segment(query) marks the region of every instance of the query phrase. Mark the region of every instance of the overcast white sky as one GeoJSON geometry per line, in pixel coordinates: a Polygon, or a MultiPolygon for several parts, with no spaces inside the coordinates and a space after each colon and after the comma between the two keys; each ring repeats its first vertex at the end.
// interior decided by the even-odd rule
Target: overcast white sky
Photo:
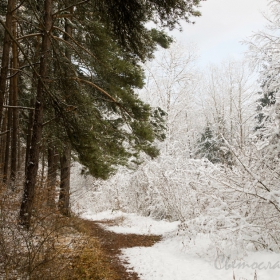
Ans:
{"type": "Polygon", "coordinates": [[[240,42],[248,37],[258,30],[263,29],[266,23],[262,13],[269,11],[267,6],[268,0],[206,0],[208,1],[202,2],[200,10],[203,16],[195,19],[196,23],[193,25],[187,24],[183,24],[183,32],[174,31],[170,33],[180,42],[185,43],[195,43],[200,51],[200,58],[199,65],[204,66],[210,63],[218,63],[228,57],[236,58],[241,57],[243,52],[246,50],[246,46],[242,45],[240,42]]]}

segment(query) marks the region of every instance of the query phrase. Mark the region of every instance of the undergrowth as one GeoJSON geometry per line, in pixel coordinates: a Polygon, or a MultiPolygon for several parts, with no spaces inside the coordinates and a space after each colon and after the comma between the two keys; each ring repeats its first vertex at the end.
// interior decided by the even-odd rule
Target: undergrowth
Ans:
{"type": "Polygon", "coordinates": [[[82,220],[74,216],[70,217],[66,217],[60,214],[55,207],[50,208],[46,202],[46,196],[47,190],[39,187],[36,195],[37,199],[34,208],[32,219],[32,224],[28,231],[17,223],[21,197],[22,195],[20,191],[13,191],[8,189],[4,186],[0,186],[0,279],[11,280],[19,279],[24,280],[76,280],[97,280],[102,279],[113,280],[117,278],[114,271],[110,268],[110,260],[102,250],[98,239],[91,235],[90,230],[82,220]]]}

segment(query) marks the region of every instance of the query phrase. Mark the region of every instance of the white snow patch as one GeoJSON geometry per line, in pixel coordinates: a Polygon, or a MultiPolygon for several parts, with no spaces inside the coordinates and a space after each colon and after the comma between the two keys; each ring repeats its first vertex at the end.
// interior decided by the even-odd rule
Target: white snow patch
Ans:
{"type": "Polygon", "coordinates": [[[115,219],[121,217],[122,217],[126,214],[120,211],[109,211],[111,210],[100,212],[101,213],[96,213],[92,211],[89,210],[79,215],[84,219],[96,221],[108,220],[115,219]]]}
{"type": "Polygon", "coordinates": [[[218,260],[212,257],[208,250],[210,242],[209,236],[201,234],[194,240],[188,242],[185,237],[175,235],[179,222],[156,221],[149,217],[144,217],[133,214],[129,214],[118,211],[106,211],[96,214],[88,212],[83,214],[83,218],[98,221],[119,218],[123,218],[118,226],[105,226],[106,229],[119,233],[154,234],[159,234],[163,235],[163,240],[150,247],[138,247],[123,249],[121,259],[126,260],[128,270],[133,269],[139,276],[141,280],[233,280],[233,272],[236,280],[254,280],[255,270],[257,274],[257,280],[279,280],[280,268],[280,254],[269,252],[250,252],[247,257],[234,263],[221,256],[218,260]],[[236,268],[231,268],[233,264],[236,268]]]}
{"type": "Polygon", "coordinates": [[[105,226],[102,224],[107,230],[112,231],[118,233],[130,234],[157,235],[162,235],[169,232],[177,230],[179,223],[178,221],[174,222],[170,222],[161,220],[157,221],[149,217],[145,217],[134,214],[130,214],[119,211],[105,211],[97,214],[93,214],[89,212],[82,214],[83,218],[97,221],[115,219],[119,218],[123,218],[119,225],[113,226],[105,226]]]}
{"type": "MultiPolygon", "coordinates": [[[[226,262],[226,259],[222,258],[209,261],[204,247],[200,242],[200,240],[196,240],[196,244],[194,244],[188,248],[178,236],[172,238],[168,238],[158,243],[151,247],[136,247],[121,250],[123,254],[122,259],[128,261],[128,267],[133,267],[134,271],[138,273],[141,280],[227,280],[233,280],[233,273],[236,280],[255,280],[254,275],[256,270],[258,280],[279,280],[280,266],[280,255],[264,252],[252,253],[247,257],[234,263],[235,267],[233,270],[230,262],[226,262]],[[274,269],[268,269],[269,264],[274,265],[274,269]],[[256,269],[257,265],[262,269],[256,269]]],[[[207,243],[207,238],[203,237],[201,241],[205,244],[207,243]]]]}

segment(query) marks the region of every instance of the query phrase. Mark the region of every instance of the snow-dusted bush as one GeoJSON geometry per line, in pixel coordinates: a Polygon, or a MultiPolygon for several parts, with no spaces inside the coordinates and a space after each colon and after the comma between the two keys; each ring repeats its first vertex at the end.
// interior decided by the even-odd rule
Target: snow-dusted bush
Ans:
{"type": "Polygon", "coordinates": [[[229,168],[213,164],[206,159],[188,159],[182,156],[162,155],[154,161],[147,161],[140,166],[136,172],[122,171],[108,181],[100,185],[93,201],[94,211],[120,209],[127,212],[134,212],[160,219],[177,220],[181,221],[178,234],[185,236],[186,240],[193,240],[197,235],[202,233],[210,235],[212,242],[211,247],[216,251],[237,256],[244,254],[248,250],[268,250],[279,251],[280,230],[279,193],[278,183],[280,178],[278,170],[279,162],[275,159],[273,163],[267,161],[266,157],[252,145],[250,150],[239,152],[230,147],[236,159],[236,165],[229,168]]]}
{"type": "Polygon", "coordinates": [[[96,213],[108,210],[115,211],[113,210],[135,211],[134,204],[133,192],[131,193],[129,186],[129,180],[131,171],[123,167],[120,167],[119,172],[106,181],[96,179],[89,175],[82,174],[83,167],[78,163],[74,161],[71,174],[71,194],[70,198],[71,205],[71,209],[76,213],[82,214],[84,212],[96,213]]]}
{"type": "Polygon", "coordinates": [[[237,152],[232,150],[236,157],[237,164],[231,168],[220,168],[218,172],[210,174],[209,181],[209,188],[204,190],[199,191],[201,203],[196,204],[200,211],[200,215],[187,220],[180,226],[181,233],[191,238],[200,233],[209,233],[212,240],[214,248],[227,254],[239,256],[248,250],[270,250],[279,252],[280,248],[280,218],[279,181],[280,177],[279,170],[279,162],[275,166],[267,161],[262,152],[252,148],[252,152],[247,154],[243,153],[237,154],[237,152]]]}
{"type": "Polygon", "coordinates": [[[179,157],[167,156],[162,156],[156,161],[152,161],[140,167],[138,171],[133,175],[130,181],[138,197],[138,206],[137,208],[141,213],[150,215],[157,218],[165,218],[171,220],[177,220],[184,221],[195,215],[197,208],[197,189],[208,185],[208,181],[205,176],[205,173],[210,173],[214,171],[212,164],[206,160],[183,159],[179,157]]]}

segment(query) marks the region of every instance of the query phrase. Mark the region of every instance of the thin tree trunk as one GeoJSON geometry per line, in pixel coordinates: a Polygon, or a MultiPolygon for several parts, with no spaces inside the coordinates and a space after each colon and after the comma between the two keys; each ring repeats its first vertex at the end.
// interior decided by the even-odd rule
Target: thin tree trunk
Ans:
{"type": "MultiPolygon", "coordinates": [[[[2,120],[3,106],[4,98],[6,91],[6,82],[8,74],[9,59],[10,55],[11,39],[7,31],[5,31],[4,36],[3,50],[2,57],[1,67],[0,80],[0,125],[2,120]]],[[[6,23],[6,28],[11,31],[12,27],[12,16],[13,18],[12,12],[15,1],[16,0],[8,0],[7,11],[6,20],[5,25],[6,23]]]]}
{"type": "Polygon", "coordinates": [[[24,152],[24,148],[21,145],[20,139],[19,136],[19,132],[18,135],[18,141],[17,143],[18,147],[17,151],[18,149],[17,162],[17,170],[20,171],[21,167],[22,160],[24,152]]]}
{"type": "MultiPolygon", "coordinates": [[[[11,170],[10,181],[11,187],[14,191],[15,187],[15,184],[17,172],[17,162],[18,134],[18,127],[19,123],[18,110],[17,105],[18,107],[18,73],[17,75],[18,69],[18,50],[17,46],[15,42],[13,42],[12,46],[13,60],[12,58],[13,64],[12,63],[13,67],[12,75],[13,73],[12,81],[12,85],[13,101],[12,105],[14,106],[13,111],[13,127],[12,131],[11,152],[11,170]]],[[[14,19],[12,26],[13,37],[16,38],[17,36],[17,24],[15,20],[14,19]]],[[[15,9],[15,3],[16,5],[15,1],[14,4],[13,9],[15,9]]]]}
{"type": "MultiPolygon", "coordinates": [[[[5,131],[7,123],[7,119],[5,120],[6,124],[1,126],[2,122],[3,114],[3,108],[7,86],[7,80],[9,68],[10,56],[11,43],[11,39],[7,30],[6,29],[4,35],[3,48],[0,73],[0,126],[3,132],[5,131]]],[[[6,21],[5,23],[6,27],[10,32],[12,29],[12,24],[13,16],[12,12],[13,8],[13,4],[15,0],[8,0],[7,7],[6,21]]],[[[5,158],[5,152],[4,145],[6,136],[5,134],[1,140],[0,159],[0,171],[2,174],[3,170],[3,165],[5,158]]]]}
{"type": "MultiPolygon", "coordinates": [[[[29,161],[31,142],[32,137],[33,129],[32,130],[34,119],[34,110],[30,110],[29,112],[28,121],[26,140],[25,160],[25,168],[24,173],[26,178],[27,171],[27,168],[29,161]]],[[[37,38],[34,45],[34,49],[35,49],[34,53],[34,57],[35,61],[39,59],[38,58],[40,54],[40,47],[41,43],[39,39],[37,38]]],[[[34,72],[33,71],[32,88],[36,89],[36,73],[34,72]]],[[[30,101],[30,108],[34,108],[35,106],[35,98],[31,98],[30,101]]],[[[39,71],[39,69],[36,70],[39,71]]]]}
{"type": "Polygon", "coordinates": [[[244,137],[243,133],[244,135],[243,128],[243,124],[242,107],[242,91],[241,86],[239,83],[239,88],[238,105],[238,113],[239,121],[240,137],[240,149],[243,150],[244,137]]]}
{"type": "Polygon", "coordinates": [[[42,48],[40,62],[40,67],[39,74],[41,79],[38,79],[37,93],[36,97],[35,108],[35,113],[33,125],[33,130],[29,157],[29,161],[27,167],[26,179],[24,185],[24,192],[20,212],[20,224],[24,225],[28,230],[30,226],[35,190],[39,159],[40,146],[40,142],[42,138],[43,122],[43,118],[44,86],[42,80],[45,79],[48,73],[48,58],[50,53],[51,45],[49,34],[51,32],[52,24],[52,7],[53,5],[52,0],[44,0],[44,9],[45,13],[44,20],[44,31],[42,43],[42,48]]]}
{"type": "MultiPolygon", "coordinates": [[[[70,206],[69,202],[70,196],[70,184],[71,162],[71,147],[70,143],[68,143],[62,154],[61,159],[61,180],[60,187],[59,206],[60,212],[65,215],[69,215],[70,213],[70,206]]],[[[65,25],[65,29],[66,33],[72,36],[72,26],[69,24],[67,19],[64,20],[66,20],[65,25]]],[[[64,55],[71,61],[71,53],[67,48],[64,55]]],[[[69,36],[65,35],[65,40],[68,41],[70,40],[69,36]]],[[[73,14],[73,8],[71,8],[69,13],[73,14]]]]}
{"type": "MultiPolygon", "coordinates": [[[[6,147],[7,139],[7,137],[10,132],[8,129],[7,120],[8,122],[8,111],[6,110],[4,114],[4,116],[2,124],[1,131],[5,131],[6,133],[2,135],[1,136],[1,147],[6,147]]],[[[0,166],[1,174],[3,177],[4,179],[4,173],[3,175],[4,170],[5,156],[4,148],[2,152],[1,150],[0,159],[0,166]]]]}
{"type": "Polygon", "coordinates": [[[42,153],[41,160],[41,175],[40,182],[39,186],[42,188],[44,187],[44,183],[45,175],[44,177],[45,171],[45,144],[44,141],[42,147],[41,151],[42,149],[41,155],[42,153]]]}
{"type": "Polygon", "coordinates": [[[60,158],[61,172],[60,192],[59,197],[59,202],[58,204],[60,212],[64,215],[69,216],[70,214],[70,174],[71,154],[71,145],[67,144],[60,158]]]}
{"type": "MultiPolygon", "coordinates": [[[[10,155],[10,143],[12,123],[12,108],[8,108],[7,127],[7,132],[8,130],[6,137],[5,156],[3,172],[3,182],[6,183],[7,183],[9,169],[10,155]]],[[[12,104],[12,85],[10,84],[9,103],[10,104],[12,104]]]]}
{"type": "Polygon", "coordinates": [[[230,140],[232,144],[233,140],[233,87],[231,82],[231,85],[229,86],[231,86],[229,94],[230,102],[230,140]]]}
{"type": "MultiPolygon", "coordinates": [[[[29,110],[28,124],[27,131],[26,149],[25,162],[25,174],[27,174],[27,168],[29,160],[29,153],[31,144],[32,132],[32,127],[34,115],[34,111],[33,110],[29,110]]],[[[30,101],[30,107],[34,107],[34,100],[33,97],[30,101]]]]}
{"type": "Polygon", "coordinates": [[[49,145],[48,150],[48,169],[47,188],[48,194],[47,201],[47,205],[52,208],[55,208],[55,192],[56,184],[57,170],[58,158],[55,149],[49,145]]]}

